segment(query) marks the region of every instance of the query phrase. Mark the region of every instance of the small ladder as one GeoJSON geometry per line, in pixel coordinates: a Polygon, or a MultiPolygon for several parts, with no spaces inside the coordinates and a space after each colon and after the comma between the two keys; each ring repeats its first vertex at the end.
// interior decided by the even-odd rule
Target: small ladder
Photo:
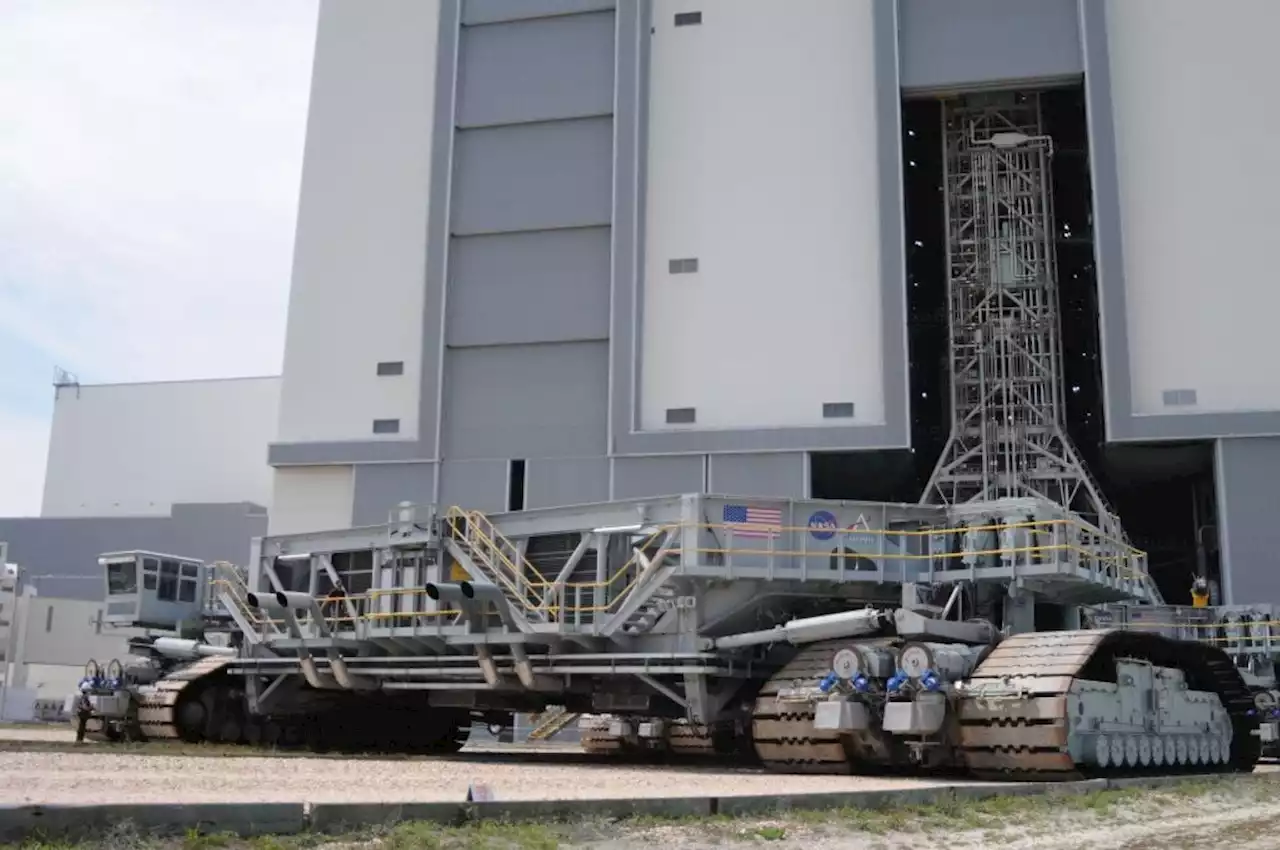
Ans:
{"type": "Polygon", "coordinates": [[[665,611],[664,603],[672,603],[677,594],[675,589],[667,585],[663,585],[656,589],[651,598],[632,614],[621,627],[621,631],[626,634],[637,635],[646,633],[652,628],[665,611]]]}

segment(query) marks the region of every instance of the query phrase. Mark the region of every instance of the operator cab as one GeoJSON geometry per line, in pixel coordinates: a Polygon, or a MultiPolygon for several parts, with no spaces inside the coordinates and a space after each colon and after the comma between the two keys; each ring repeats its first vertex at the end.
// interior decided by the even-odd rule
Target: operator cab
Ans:
{"type": "Polygon", "coordinates": [[[173,630],[180,622],[199,622],[204,615],[209,587],[205,565],[199,560],[146,551],[128,551],[103,554],[97,559],[104,570],[106,585],[104,622],[112,625],[173,630]]]}

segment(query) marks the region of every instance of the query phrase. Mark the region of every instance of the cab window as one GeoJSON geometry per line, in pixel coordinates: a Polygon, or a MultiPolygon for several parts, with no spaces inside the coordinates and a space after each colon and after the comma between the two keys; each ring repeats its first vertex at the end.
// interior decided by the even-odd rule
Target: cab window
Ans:
{"type": "Polygon", "coordinates": [[[107,577],[108,595],[121,595],[137,593],[137,565],[135,561],[113,563],[107,564],[107,577]]]}
{"type": "Polygon", "coordinates": [[[157,597],[160,601],[166,601],[173,602],[177,600],[178,592],[178,582],[179,566],[176,561],[163,560],[160,563],[159,582],[157,597]]]}

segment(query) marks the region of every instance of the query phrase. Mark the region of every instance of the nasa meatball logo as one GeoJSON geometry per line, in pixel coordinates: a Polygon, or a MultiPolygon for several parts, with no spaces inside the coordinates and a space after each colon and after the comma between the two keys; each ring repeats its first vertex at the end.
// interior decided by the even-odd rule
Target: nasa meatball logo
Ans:
{"type": "Polygon", "coordinates": [[[835,516],[827,511],[821,510],[812,514],[808,521],[808,527],[812,536],[818,540],[828,540],[834,537],[839,528],[835,516]]]}

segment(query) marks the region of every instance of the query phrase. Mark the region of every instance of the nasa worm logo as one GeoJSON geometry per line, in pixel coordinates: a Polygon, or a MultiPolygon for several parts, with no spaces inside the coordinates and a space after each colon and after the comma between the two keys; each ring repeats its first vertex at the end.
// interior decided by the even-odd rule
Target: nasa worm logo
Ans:
{"type": "Polygon", "coordinates": [[[834,537],[838,529],[838,524],[834,515],[827,511],[821,510],[812,514],[808,521],[808,527],[812,536],[818,540],[829,540],[834,537]]]}

